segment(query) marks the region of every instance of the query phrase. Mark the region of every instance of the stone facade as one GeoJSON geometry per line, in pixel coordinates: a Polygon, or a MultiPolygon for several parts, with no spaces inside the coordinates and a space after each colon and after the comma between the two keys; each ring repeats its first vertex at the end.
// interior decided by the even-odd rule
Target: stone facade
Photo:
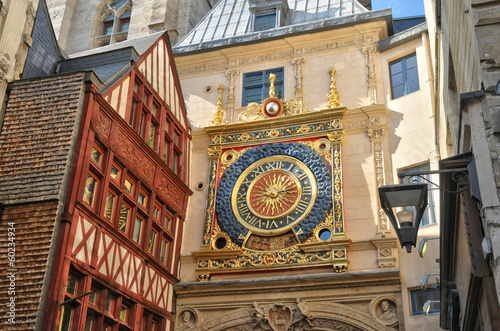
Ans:
{"type": "Polygon", "coordinates": [[[2,1],[0,13],[0,100],[4,99],[6,89],[9,82],[19,78],[22,73],[28,50],[32,43],[31,32],[33,28],[39,1],[37,0],[24,0],[16,1],[12,0],[2,1]]]}
{"type": "MultiPolygon", "coordinates": [[[[94,0],[90,1],[74,0],[48,0],[47,2],[57,39],[61,48],[69,54],[85,51],[99,46],[99,36],[103,35],[103,27],[102,22],[104,13],[108,6],[115,2],[111,0],[94,0]]],[[[168,29],[172,45],[179,40],[198,22],[211,7],[209,2],[200,0],[194,1],[162,0],[160,1],[133,1],[132,6],[129,31],[125,39],[132,39],[168,29]]]]}
{"type": "MultiPolygon", "coordinates": [[[[182,248],[180,283],[176,286],[177,302],[177,328],[199,330],[267,330],[272,323],[269,315],[272,310],[288,309],[296,313],[297,319],[289,318],[290,326],[298,327],[301,319],[303,330],[326,323],[342,323],[334,314],[325,317],[316,307],[332,304],[331,310],[344,309],[360,317],[347,319],[352,329],[370,329],[357,323],[367,317],[376,329],[387,327],[411,330],[420,328],[435,329],[438,322],[438,315],[422,318],[413,316],[410,292],[418,288],[424,274],[438,273],[437,251],[429,252],[425,259],[421,259],[416,251],[411,254],[402,251],[388,221],[380,208],[377,190],[379,186],[397,182],[396,170],[424,163],[436,168],[435,137],[432,107],[432,72],[427,61],[429,50],[425,42],[428,37],[425,29],[404,42],[390,47],[382,52],[378,51],[379,41],[388,38],[383,22],[359,23],[354,27],[334,28],[305,35],[290,35],[285,38],[191,53],[178,53],[176,60],[190,119],[194,127],[191,181],[200,190],[194,190],[188,211],[186,234],[193,240],[185,241],[182,248]],[[330,69],[335,65],[335,81],[340,103],[347,108],[341,121],[343,130],[342,151],[342,187],[346,237],[352,241],[348,248],[348,268],[345,273],[335,274],[334,268],[304,269],[304,271],[281,269],[266,272],[214,273],[207,283],[197,283],[198,259],[211,247],[203,245],[205,216],[212,193],[210,186],[212,150],[206,153],[212,139],[206,132],[218,131],[212,122],[219,98],[216,87],[223,83],[222,106],[225,112],[223,131],[242,124],[237,122],[248,109],[242,106],[244,73],[284,67],[284,99],[300,98],[313,117],[328,106],[330,90],[330,69]],[[391,99],[389,62],[416,51],[420,86],[418,91],[395,100],[391,99]],[[352,277],[370,278],[375,275],[385,275],[395,283],[374,281],[369,290],[366,284],[341,289],[313,280],[331,277],[348,283],[352,277]],[[382,301],[387,301],[397,315],[397,323],[378,324],[382,301]],[[301,298],[313,316],[323,316],[327,320],[311,319],[309,324],[294,299],[301,298]],[[286,283],[270,294],[267,285],[279,280],[286,283]],[[220,323],[234,319],[234,324],[220,323]],[[184,323],[184,312],[189,312],[184,323]]],[[[420,229],[421,236],[433,237],[439,234],[438,224],[420,229]]],[[[252,132],[252,123],[243,123],[252,132]]],[[[431,242],[432,247],[437,248],[437,242],[431,242]]]]}
{"type": "MultiPolygon", "coordinates": [[[[470,234],[466,237],[463,233],[456,233],[459,250],[455,258],[470,265],[463,266],[469,275],[464,276],[462,269],[457,268],[449,270],[444,281],[457,282],[460,300],[459,309],[463,319],[459,322],[451,321],[451,314],[441,314],[441,327],[450,327],[450,323],[461,323],[459,327],[467,328],[478,319],[484,329],[495,329],[499,327],[498,312],[498,294],[500,290],[500,270],[499,266],[500,242],[498,238],[500,222],[498,217],[499,211],[500,164],[498,158],[499,152],[499,138],[500,72],[497,67],[500,62],[499,34],[500,8],[497,2],[476,0],[470,1],[443,1],[438,5],[431,1],[425,1],[431,39],[432,61],[436,77],[435,86],[438,129],[437,149],[443,158],[472,151],[477,171],[477,190],[474,195],[478,202],[479,211],[474,213],[482,224],[478,240],[484,244],[483,248],[477,248],[473,253],[463,249],[467,245],[473,247],[470,234]],[[481,290],[482,296],[491,295],[491,304],[479,306],[481,318],[471,311],[474,290],[471,290],[468,278],[475,274],[479,267],[474,263],[475,255],[487,266],[487,275],[481,284],[486,284],[489,278],[497,291],[481,290]]],[[[463,212],[454,221],[458,224],[466,224],[470,214],[463,212]]],[[[445,295],[454,288],[446,288],[445,295]]]]}

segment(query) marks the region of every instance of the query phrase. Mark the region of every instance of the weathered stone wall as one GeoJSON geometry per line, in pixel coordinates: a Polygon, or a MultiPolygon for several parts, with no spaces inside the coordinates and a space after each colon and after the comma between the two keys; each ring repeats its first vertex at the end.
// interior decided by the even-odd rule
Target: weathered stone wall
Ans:
{"type": "MultiPolygon", "coordinates": [[[[202,0],[166,0],[150,1],[141,0],[132,2],[132,8],[129,31],[127,39],[132,39],[167,29],[173,45],[195,26],[198,22],[211,8],[209,2],[202,0]]],[[[106,4],[110,4],[114,1],[108,0],[47,0],[48,5],[55,33],[60,46],[69,54],[75,53],[98,47],[99,43],[95,38],[102,34],[101,14],[106,4]]]]}

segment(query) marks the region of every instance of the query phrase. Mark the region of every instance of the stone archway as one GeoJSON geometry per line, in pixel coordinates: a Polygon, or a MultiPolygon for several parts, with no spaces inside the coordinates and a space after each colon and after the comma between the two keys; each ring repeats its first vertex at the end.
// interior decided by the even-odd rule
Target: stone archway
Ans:
{"type": "Polygon", "coordinates": [[[183,327],[181,322],[176,323],[175,331],[187,330],[192,331],[258,331],[262,330],[269,331],[331,331],[335,330],[348,331],[392,331],[396,329],[383,325],[377,318],[372,317],[368,311],[361,311],[342,304],[330,303],[306,303],[298,299],[296,303],[259,304],[254,301],[253,308],[241,308],[215,316],[207,320],[197,320],[196,315],[189,327],[183,327]]]}

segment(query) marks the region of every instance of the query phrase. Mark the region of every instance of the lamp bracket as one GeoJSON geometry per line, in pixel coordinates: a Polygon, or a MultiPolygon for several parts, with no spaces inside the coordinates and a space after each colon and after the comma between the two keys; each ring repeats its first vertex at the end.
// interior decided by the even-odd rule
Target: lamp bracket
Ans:
{"type": "Polygon", "coordinates": [[[444,169],[438,170],[420,171],[402,170],[398,172],[398,177],[402,180],[406,177],[408,177],[408,183],[414,183],[419,181],[413,178],[418,177],[446,192],[451,193],[461,193],[468,189],[470,185],[470,181],[467,168],[455,168],[451,169],[444,169]],[[424,176],[432,174],[441,174],[444,173],[452,173],[451,178],[454,182],[458,183],[466,180],[467,185],[463,189],[456,191],[452,191],[445,188],[433,182],[424,176]]]}

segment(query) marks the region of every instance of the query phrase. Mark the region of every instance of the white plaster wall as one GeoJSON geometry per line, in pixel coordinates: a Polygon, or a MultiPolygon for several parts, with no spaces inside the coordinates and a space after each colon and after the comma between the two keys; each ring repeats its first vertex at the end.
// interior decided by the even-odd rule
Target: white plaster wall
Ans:
{"type": "MultiPolygon", "coordinates": [[[[398,183],[397,172],[403,168],[429,162],[432,169],[437,169],[438,154],[436,150],[435,135],[431,93],[432,69],[427,66],[426,52],[421,37],[405,44],[388,50],[381,54],[382,67],[384,71],[383,79],[385,88],[384,93],[387,101],[388,113],[388,124],[390,139],[390,147],[394,172],[393,177],[394,183],[398,183]],[[389,62],[416,51],[418,67],[420,90],[393,100],[391,99],[390,90],[389,62]]],[[[410,255],[398,245],[400,259],[403,301],[406,329],[415,330],[431,326],[439,327],[439,316],[411,316],[410,289],[419,288],[422,277],[426,274],[439,273],[439,263],[435,261],[439,256],[439,240],[428,241],[429,246],[425,258],[420,258],[415,247],[410,255]]],[[[437,224],[420,228],[417,244],[423,237],[439,237],[439,207],[438,193],[434,194],[436,204],[435,213],[437,224]]],[[[430,283],[434,283],[436,278],[432,277],[430,283]]],[[[433,176],[433,181],[439,180],[433,176]]]]}

